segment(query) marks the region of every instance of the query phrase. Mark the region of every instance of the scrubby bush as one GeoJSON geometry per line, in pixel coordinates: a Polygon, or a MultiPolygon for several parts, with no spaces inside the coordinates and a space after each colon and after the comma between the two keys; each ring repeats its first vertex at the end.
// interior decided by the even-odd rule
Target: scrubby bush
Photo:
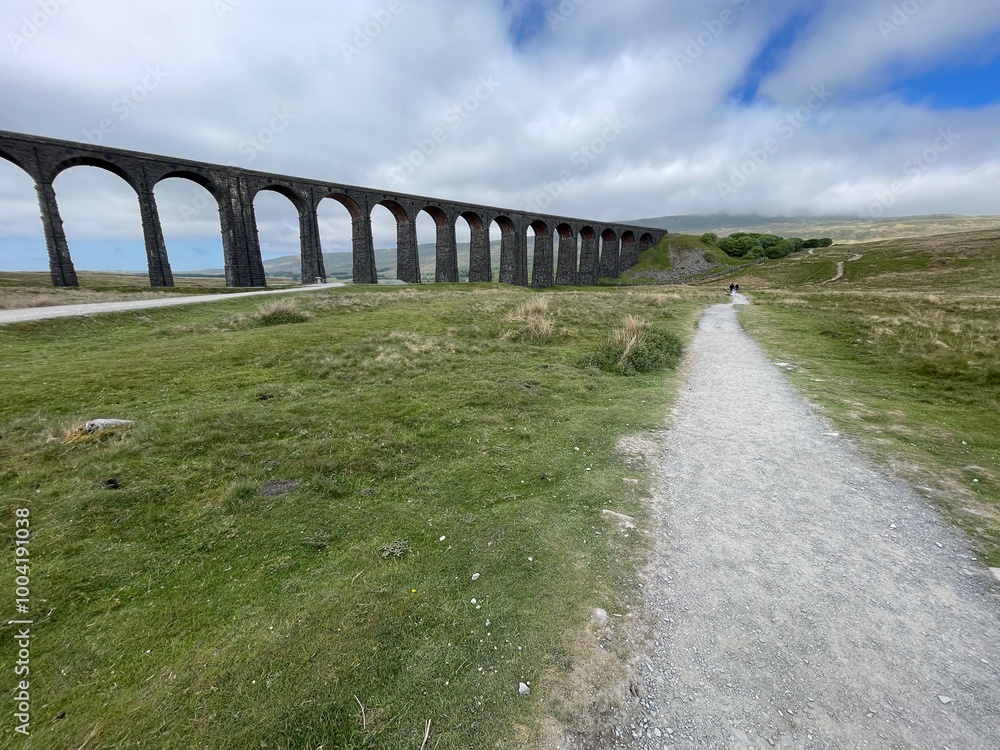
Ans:
{"type": "Polygon", "coordinates": [[[658,331],[650,326],[645,319],[629,315],[624,319],[622,324],[614,329],[598,353],[588,359],[586,364],[606,371],[628,376],[633,376],[640,373],[676,367],[682,355],[682,342],[675,334],[658,331]]]}
{"type": "Polygon", "coordinates": [[[820,239],[814,238],[803,241],[803,248],[807,249],[826,248],[833,245],[832,239],[828,238],[822,238],[820,239]]]}
{"type": "Polygon", "coordinates": [[[309,315],[298,308],[296,301],[289,299],[282,299],[269,302],[259,307],[252,317],[253,324],[260,326],[268,326],[302,322],[309,320],[309,315]]]}
{"type": "Polygon", "coordinates": [[[701,235],[700,239],[703,243],[714,245],[718,245],[719,241],[719,237],[715,233],[709,232],[701,235]]]}

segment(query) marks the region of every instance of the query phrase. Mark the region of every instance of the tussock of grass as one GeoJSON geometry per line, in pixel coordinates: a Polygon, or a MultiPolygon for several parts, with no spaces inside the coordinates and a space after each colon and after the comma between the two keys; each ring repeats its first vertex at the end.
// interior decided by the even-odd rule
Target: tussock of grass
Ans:
{"type": "Polygon", "coordinates": [[[661,308],[671,303],[680,301],[682,296],[676,293],[654,292],[631,292],[629,296],[637,302],[647,305],[661,308]]]}
{"type": "Polygon", "coordinates": [[[271,301],[260,306],[250,319],[256,324],[262,326],[269,326],[303,322],[309,319],[309,314],[304,312],[299,309],[297,301],[293,299],[284,298],[271,301]]]}
{"type": "Polygon", "coordinates": [[[627,315],[619,326],[614,329],[599,352],[588,359],[587,364],[611,372],[627,376],[632,376],[641,373],[676,367],[682,355],[682,341],[674,334],[653,329],[645,319],[632,315],[627,315]]]}
{"type": "Polygon", "coordinates": [[[556,329],[554,321],[550,313],[549,298],[536,296],[522,302],[505,318],[506,322],[514,324],[501,330],[500,339],[504,341],[528,341],[550,339],[555,335],[556,329]]]}

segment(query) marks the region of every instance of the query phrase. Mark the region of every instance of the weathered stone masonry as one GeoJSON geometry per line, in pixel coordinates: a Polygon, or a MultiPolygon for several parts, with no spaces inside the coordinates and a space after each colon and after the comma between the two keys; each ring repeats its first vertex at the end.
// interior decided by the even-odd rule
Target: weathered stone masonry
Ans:
{"type": "Polygon", "coordinates": [[[534,261],[530,276],[531,287],[597,283],[599,277],[614,277],[636,264],[638,252],[652,246],[668,233],[664,230],[536,214],[298,178],[86,144],[0,131],[0,156],[21,168],[35,181],[48,252],[52,281],[55,286],[78,286],[53,184],[58,174],[72,167],[84,165],[102,168],[122,178],[137,194],[151,286],[173,286],[173,277],[154,195],[155,185],[168,178],[186,178],[204,187],[218,203],[227,285],[235,287],[264,287],[266,283],[254,207],[254,197],[263,190],[278,192],[290,200],[300,215],[301,279],[306,284],[325,277],[317,209],[322,200],[330,198],[344,205],[352,219],[353,281],[360,284],[377,283],[370,213],[378,205],[387,207],[397,221],[397,274],[400,281],[420,282],[416,221],[419,212],[427,212],[437,224],[435,281],[458,282],[459,276],[455,226],[460,217],[470,224],[470,277],[471,282],[493,282],[490,228],[495,224],[501,232],[500,283],[529,286],[527,231],[535,232],[534,261]]]}

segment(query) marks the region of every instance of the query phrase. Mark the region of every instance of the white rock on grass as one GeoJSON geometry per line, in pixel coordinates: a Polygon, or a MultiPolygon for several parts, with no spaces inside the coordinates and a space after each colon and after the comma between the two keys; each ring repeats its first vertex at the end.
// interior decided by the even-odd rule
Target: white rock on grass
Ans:
{"type": "Polygon", "coordinates": [[[523,696],[529,695],[531,691],[529,686],[520,681],[518,690],[519,694],[523,696]]]}
{"type": "Polygon", "coordinates": [[[115,428],[132,426],[136,423],[130,420],[114,419],[102,419],[89,420],[85,425],[85,429],[88,434],[93,434],[102,431],[115,428]]]}

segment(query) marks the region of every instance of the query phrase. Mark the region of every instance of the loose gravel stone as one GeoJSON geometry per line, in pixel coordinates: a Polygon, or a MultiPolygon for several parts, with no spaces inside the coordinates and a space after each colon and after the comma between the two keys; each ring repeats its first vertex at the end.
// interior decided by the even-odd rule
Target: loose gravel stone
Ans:
{"type": "Polygon", "coordinates": [[[639,645],[630,683],[594,734],[566,739],[563,748],[791,748],[813,750],[892,748],[996,750],[1000,729],[1000,608],[997,583],[975,560],[964,537],[949,527],[925,499],[878,467],[816,415],[742,329],[731,304],[711,308],[702,319],[685,365],[688,378],[657,454],[646,458],[656,469],[653,504],[655,551],[638,590],[649,626],[649,641],[639,645]],[[665,739],[643,728],[662,725],[665,739]]]}

